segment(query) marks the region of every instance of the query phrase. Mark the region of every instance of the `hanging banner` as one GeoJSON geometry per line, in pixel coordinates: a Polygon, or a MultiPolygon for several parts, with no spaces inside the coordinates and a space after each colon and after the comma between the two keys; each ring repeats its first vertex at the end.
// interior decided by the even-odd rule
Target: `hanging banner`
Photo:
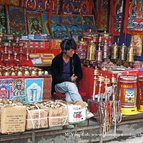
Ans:
{"type": "Polygon", "coordinates": [[[142,54],[142,36],[140,35],[132,35],[131,38],[131,44],[134,48],[134,52],[136,56],[141,56],[142,54]]]}
{"type": "Polygon", "coordinates": [[[9,99],[11,94],[12,94],[12,90],[11,90],[13,79],[0,79],[0,99],[9,99]]]}
{"type": "Polygon", "coordinates": [[[125,25],[124,23],[125,31],[126,33],[135,34],[143,34],[143,1],[139,0],[141,1],[133,0],[126,0],[126,5],[125,20],[125,25]]]}
{"type": "Polygon", "coordinates": [[[97,12],[96,13],[97,16],[95,18],[95,25],[98,31],[107,31],[108,23],[108,13],[109,1],[107,0],[97,0],[96,5],[97,12]]]}
{"type": "Polygon", "coordinates": [[[25,9],[19,7],[9,6],[8,12],[9,20],[9,25],[8,23],[10,31],[11,34],[20,35],[26,35],[27,33],[26,19],[25,15],[26,13],[25,9]]]}
{"type": "Polygon", "coordinates": [[[123,0],[117,0],[119,1],[115,0],[110,0],[110,30],[113,35],[120,35],[121,30],[121,26],[123,19],[123,0]]]}
{"type": "Polygon", "coordinates": [[[43,96],[43,78],[34,78],[30,79],[31,78],[25,80],[26,84],[26,103],[31,103],[42,102],[43,96]]]}
{"type": "Polygon", "coordinates": [[[89,11],[89,1],[87,0],[81,1],[83,0],[78,0],[72,1],[68,0],[64,0],[62,3],[62,13],[65,14],[82,14],[83,15],[90,14],[89,11]]]}
{"type": "Polygon", "coordinates": [[[21,102],[25,102],[26,94],[25,83],[25,79],[21,78],[16,78],[18,79],[13,79],[12,86],[12,91],[10,97],[11,100],[20,100],[21,102]]]}
{"type": "Polygon", "coordinates": [[[0,5],[0,22],[1,20],[0,25],[0,33],[7,33],[7,28],[8,30],[7,25],[6,11],[6,7],[4,5],[0,5]]]}

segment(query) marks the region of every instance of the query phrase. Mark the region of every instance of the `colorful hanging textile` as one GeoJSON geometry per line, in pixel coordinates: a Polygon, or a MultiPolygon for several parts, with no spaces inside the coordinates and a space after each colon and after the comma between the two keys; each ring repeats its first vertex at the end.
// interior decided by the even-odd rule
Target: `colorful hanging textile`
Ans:
{"type": "Polygon", "coordinates": [[[142,36],[138,35],[132,35],[131,38],[131,44],[133,45],[136,57],[137,56],[141,56],[142,52],[142,36]]]}
{"type": "Polygon", "coordinates": [[[11,5],[16,6],[21,6],[19,5],[21,0],[0,0],[0,4],[4,5],[7,4],[5,5],[10,5],[13,6],[11,5]]]}
{"type": "Polygon", "coordinates": [[[80,14],[87,15],[85,14],[89,14],[89,2],[86,0],[87,1],[82,1],[80,8],[80,14]]]}
{"type": "Polygon", "coordinates": [[[45,4],[43,0],[37,0],[36,10],[37,9],[39,11],[43,11],[45,9],[45,5],[43,4],[45,4]]]}
{"type": "Polygon", "coordinates": [[[88,0],[83,0],[85,1],[81,0],[74,0],[76,1],[72,0],[74,1],[68,0],[62,0],[64,1],[59,3],[61,4],[60,7],[61,7],[62,4],[62,13],[65,14],[83,14],[81,15],[89,14],[89,4],[88,0]]]}
{"type": "Polygon", "coordinates": [[[20,0],[9,0],[9,5],[13,6],[11,5],[15,6],[18,6],[19,8],[20,4],[20,0]]]}
{"type": "Polygon", "coordinates": [[[7,25],[6,12],[6,7],[4,5],[0,5],[0,33],[7,33],[7,25]]]}
{"type": "Polygon", "coordinates": [[[27,78],[25,81],[26,89],[26,102],[29,103],[41,102],[43,97],[43,78],[38,78],[32,79],[28,78],[30,79],[27,78]]]}
{"type": "Polygon", "coordinates": [[[9,6],[8,12],[9,18],[9,26],[10,32],[11,34],[20,35],[26,35],[27,33],[27,28],[25,18],[25,13],[26,15],[24,8],[17,7],[13,6],[9,6]]]}
{"type": "Polygon", "coordinates": [[[63,14],[75,14],[73,13],[78,14],[80,13],[81,0],[76,0],[78,1],[73,2],[69,0],[64,0],[62,4],[63,4],[62,7],[63,14]]]}
{"type": "Polygon", "coordinates": [[[97,30],[102,31],[107,31],[108,19],[108,7],[109,1],[107,0],[98,0],[96,1],[96,5],[95,8],[96,6],[96,11],[97,17],[95,17],[95,25],[97,28],[97,30]]]}
{"type": "Polygon", "coordinates": [[[59,1],[57,0],[44,0],[44,9],[48,12],[50,12],[50,8],[52,11],[52,13],[56,13],[57,15],[59,6],[59,1]]]}
{"type": "Polygon", "coordinates": [[[9,0],[0,0],[0,4],[4,5],[4,4],[8,5],[9,4],[9,0]]]}
{"type": "Polygon", "coordinates": [[[0,99],[9,99],[11,94],[12,94],[11,85],[13,81],[13,79],[9,78],[5,78],[7,79],[0,79],[0,99]]]}
{"type": "Polygon", "coordinates": [[[123,19],[123,0],[110,0],[110,30],[113,35],[120,35],[121,30],[121,26],[123,19]]]}
{"type": "Polygon", "coordinates": [[[25,6],[27,10],[36,10],[36,0],[25,0],[25,6]]]}
{"type": "Polygon", "coordinates": [[[126,33],[137,34],[143,34],[143,1],[141,0],[126,0],[126,8],[125,19],[125,23],[124,28],[125,26],[125,31],[126,33]]]}
{"type": "Polygon", "coordinates": [[[20,99],[25,98],[26,93],[25,84],[25,80],[22,78],[18,78],[20,79],[13,79],[13,81],[11,85],[11,89],[12,91],[10,97],[10,99],[15,100],[18,98],[22,98],[20,99]]]}
{"type": "Polygon", "coordinates": [[[30,11],[32,12],[28,11],[27,11],[26,15],[27,14],[28,29],[28,33],[31,34],[38,34],[43,33],[43,29],[41,17],[41,13],[39,12],[34,12],[30,11]]]}

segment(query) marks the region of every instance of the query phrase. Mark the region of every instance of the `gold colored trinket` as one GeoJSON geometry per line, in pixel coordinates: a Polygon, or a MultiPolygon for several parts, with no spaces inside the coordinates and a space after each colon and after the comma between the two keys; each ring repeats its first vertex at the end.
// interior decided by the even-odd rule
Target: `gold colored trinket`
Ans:
{"type": "Polygon", "coordinates": [[[116,43],[116,41],[112,48],[112,55],[111,59],[116,60],[118,56],[118,47],[116,43]]]}
{"type": "Polygon", "coordinates": [[[132,44],[129,48],[128,55],[128,62],[134,62],[134,50],[132,44]]]}
{"type": "Polygon", "coordinates": [[[96,51],[95,45],[93,41],[92,39],[87,49],[87,60],[91,61],[95,60],[95,49],[96,51]]]}

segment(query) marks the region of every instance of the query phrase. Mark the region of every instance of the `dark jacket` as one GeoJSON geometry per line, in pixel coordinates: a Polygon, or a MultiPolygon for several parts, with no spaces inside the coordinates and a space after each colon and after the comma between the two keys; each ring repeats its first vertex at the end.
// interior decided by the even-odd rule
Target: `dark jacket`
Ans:
{"type": "MultiPolygon", "coordinates": [[[[52,80],[53,78],[52,85],[52,91],[53,93],[54,89],[55,84],[64,82],[65,81],[71,81],[71,79],[64,79],[62,78],[63,62],[63,53],[61,52],[60,54],[55,57],[52,61],[51,69],[52,75],[52,80]]],[[[70,73],[71,77],[73,73],[74,74],[77,76],[77,84],[82,78],[82,74],[81,63],[79,58],[77,54],[74,54],[72,58],[70,58],[70,73]]]]}

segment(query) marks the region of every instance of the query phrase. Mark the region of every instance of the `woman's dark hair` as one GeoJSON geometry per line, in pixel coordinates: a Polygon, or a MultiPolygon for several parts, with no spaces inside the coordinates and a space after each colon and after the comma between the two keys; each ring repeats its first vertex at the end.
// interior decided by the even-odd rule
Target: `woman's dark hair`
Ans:
{"type": "Polygon", "coordinates": [[[61,43],[60,47],[61,47],[62,52],[66,52],[68,50],[72,49],[76,50],[77,46],[75,40],[73,39],[64,39],[61,43]]]}

